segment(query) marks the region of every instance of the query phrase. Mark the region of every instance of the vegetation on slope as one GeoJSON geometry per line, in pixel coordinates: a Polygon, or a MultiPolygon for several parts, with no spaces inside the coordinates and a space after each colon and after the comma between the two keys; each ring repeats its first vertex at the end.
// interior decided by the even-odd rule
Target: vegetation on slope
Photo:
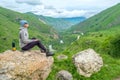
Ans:
{"type": "Polygon", "coordinates": [[[19,20],[22,19],[28,20],[28,21],[30,25],[29,29],[30,37],[33,38],[31,37],[36,37],[40,39],[46,44],[50,41],[54,39],[54,35],[57,35],[57,33],[54,29],[47,25],[39,21],[38,20],[36,17],[25,14],[23,14],[16,12],[0,7],[0,29],[1,27],[0,32],[0,52],[5,51],[3,50],[11,49],[11,44],[13,40],[16,42],[16,46],[18,50],[19,48],[19,41],[18,43],[19,37],[19,29],[20,25],[19,24],[19,20]]]}
{"type": "MultiPolygon", "coordinates": [[[[120,46],[119,48],[120,42],[120,32],[119,11],[120,4],[117,5],[104,11],[99,14],[92,17],[84,22],[80,24],[79,24],[73,28],[72,28],[71,32],[75,30],[79,30],[83,32],[88,32],[90,33],[85,33],[85,35],[79,38],[81,39],[77,40],[76,41],[76,37],[82,33],[74,34],[69,33],[64,33],[63,32],[64,36],[60,38],[63,39],[65,42],[65,44],[59,45],[58,46],[57,42],[53,44],[57,47],[58,51],[55,56],[54,55],[55,60],[52,70],[47,80],[54,80],[57,72],[63,69],[67,70],[71,73],[72,73],[74,80],[112,80],[116,77],[120,75],[120,51],[120,46]],[[88,48],[92,48],[97,52],[103,57],[104,65],[101,70],[100,72],[93,74],[90,78],[86,78],[78,74],[76,69],[72,61],[72,56],[78,52],[88,48]],[[68,56],[68,59],[66,60],[59,60],[58,61],[57,56],[61,54],[64,54],[68,56]],[[72,43],[70,45],[70,42],[74,42],[72,43]]],[[[19,29],[18,31],[19,25],[19,24],[17,20],[19,20],[19,18],[23,18],[29,21],[31,26],[29,30],[31,34],[29,35],[32,37],[38,37],[43,40],[45,40],[46,44],[47,42],[49,43],[54,41],[52,35],[55,33],[53,28],[51,31],[51,28],[48,26],[37,20],[35,16],[31,16],[26,14],[22,14],[14,12],[1,8],[0,9],[0,51],[3,51],[10,48],[11,47],[11,43],[13,40],[14,39],[17,43],[18,46],[18,35],[19,29]]]]}
{"type": "Polygon", "coordinates": [[[76,25],[72,27],[69,31],[74,32],[74,31],[78,31],[79,33],[79,31],[83,32],[87,32],[96,31],[107,29],[118,26],[119,24],[120,26],[120,10],[119,12],[120,7],[120,3],[112,7],[107,9],[108,10],[105,10],[98,14],[84,21],[83,22],[76,25]]]}
{"type": "Polygon", "coordinates": [[[57,72],[64,69],[70,71],[68,72],[72,73],[74,80],[112,80],[118,76],[120,75],[120,58],[119,60],[120,56],[120,46],[119,48],[120,42],[120,37],[119,39],[120,35],[120,26],[119,26],[115,28],[111,28],[110,30],[101,31],[97,32],[92,32],[87,34],[83,36],[78,40],[77,40],[69,45],[69,46],[66,50],[62,52],[56,53],[54,65],[52,71],[49,76],[47,80],[55,79],[55,74],[56,76],[57,72]],[[104,62],[104,66],[102,67],[101,71],[100,71],[97,73],[93,74],[90,78],[86,78],[78,74],[76,69],[74,65],[72,60],[72,56],[80,51],[87,49],[89,48],[92,48],[98,53],[102,56],[104,62]],[[68,56],[68,59],[66,60],[59,60],[58,61],[57,56],[61,54],[64,54],[68,56]]]}
{"type": "Polygon", "coordinates": [[[72,26],[81,22],[85,20],[87,18],[83,17],[79,17],[65,18],[56,18],[39,15],[36,15],[30,12],[25,13],[28,14],[32,16],[34,16],[40,20],[42,22],[49,25],[55,29],[59,32],[64,32],[62,31],[66,30],[72,26]]]}
{"type": "Polygon", "coordinates": [[[72,23],[72,25],[75,25],[84,21],[85,19],[86,21],[86,17],[74,17],[70,18],[60,18],[62,19],[72,23]]]}
{"type": "Polygon", "coordinates": [[[64,33],[63,40],[65,37],[66,42],[73,41],[75,41],[69,45],[68,43],[67,45],[68,47],[63,51],[56,53],[55,58],[55,63],[52,70],[53,70],[49,76],[47,80],[55,79],[55,74],[56,76],[57,72],[64,69],[70,71],[68,72],[72,73],[74,80],[113,80],[118,76],[120,75],[120,45],[120,20],[119,22],[120,16],[119,17],[120,11],[117,10],[120,9],[120,4],[117,4],[117,5],[110,8],[92,17],[77,25],[72,27],[71,29],[64,33]],[[72,56],[77,53],[83,50],[88,49],[88,48],[92,48],[93,49],[102,56],[104,63],[104,65],[101,70],[97,73],[93,74],[90,78],[86,78],[78,74],[78,73],[74,65],[73,66],[72,56]],[[68,56],[68,59],[64,60],[58,60],[57,57],[60,54],[64,54],[68,56]],[[79,40],[75,40],[79,34],[80,36],[83,31],[86,34],[83,36],[81,36],[79,40]]]}
{"type": "Polygon", "coordinates": [[[69,22],[59,18],[55,18],[42,16],[39,16],[39,19],[45,22],[45,23],[50,25],[54,27],[52,28],[54,28],[58,31],[60,31],[70,28],[72,25],[73,24],[69,22]]]}

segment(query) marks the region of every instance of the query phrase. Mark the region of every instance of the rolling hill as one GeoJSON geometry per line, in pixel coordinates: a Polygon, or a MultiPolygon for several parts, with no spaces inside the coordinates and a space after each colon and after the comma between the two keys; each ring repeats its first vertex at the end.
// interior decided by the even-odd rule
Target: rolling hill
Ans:
{"type": "Polygon", "coordinates": [[[45,24],[48,24],[49,25],[58,31],[59,32],[63,32],[61,31],[66,30],[72,26],[85,20],[87,19],[84,17],[79,17],[65,18],[56,18],[39,15],[36,15],[30,12],[25,13],[33,16],[34,16],[39,19],[39,20],[45,24]]]}
{"type": "Polygon", "coordinates": [[[57,72],[64,69],[64,70],[68,70],[73,76],[73,80],[116,80],[115,78],[120,76],[120,45],[119,47],[120,43],[120,28],[116,27],[113,28],[111,28],[108,30],[101,31],[95,32],[91,32],[88,34],[83,36],[78,40],[76,40],[67,47],[66,49],[55,56],[55,60],[54,64],[55,63],[52,70],[53,70],[47,80],[53,79],[56,77],[52,75],[58,74],[57,73],[57,72]],[[100,71],[92,75],[91,77],[87,78],[80,75],[78,73],[76,68],[73,64],[73,55],[77,53],[86,49],[88,49],[91,48],[95,50],[103,59],[104,63],[104,65],[100,71]],[[64,60],[59,60],[57,59],[58,55],[59,55],[62,54],[63,56],[63,54],[68,56],[68,59],[64,60]]]}
{"type": "Polygon", "coordinates": [[[48,25],[43,23],[44,22],[39,21],[36,17],[25,14],[20,13],[7,9],[0,7],[0,52],[5,51],[3,50],[11,49],[11,44],[13,40],[16,42],[17,49],[19,49],[18,45],[19,47],[18,39],[19,39],[18,35],[19,31],[20,24],[19,26],[19,21],[20,19],[24,19],[28,20],[28,21],[30,25],[29,29],[30,37],[33,38],[31,37],[36,37],[42,40],[42,42],[44,42],[46,44],[50,41],[57,38],[57,32],[52,28],[48,25]]]}
{"type": "MultiPolygon", "coordinates": [[[[54,64],[52,68],[52,71],[49,76],[47,80],[53,80],[57,77],[54,76],[61,70],[66,70],[70,72],[73,76],[74,80],[113,80],[120,75],[120,30],[120,13],[119,8],[120,10],[120,4],[117,4],[117,5],[110,8],[88,19],[81,23],[74,26],[69,30],[67,31],[75,32],[73,31],[80,32],[90,32],[84,35],[78,34],[70,34],[62,33],[62,39],[64,40],[65,44],[60,44],[59,46],[57,42],[58,49],[55,50],[57,50],[61,49],[58,53],[57,51],[58,54],[55,54],[54,59],[54,64]],[[92,48],[93,49],[102,56],[104,63],[103,67],[102,68],[99,72],[94,74],[89,78],[84,77],[78,74],[78,73],[74,65],[73,66],[72,56],[78,52],[88,48],[92,48]],[[63,54],[68,56],[68,59],[62,60],[58,60],[57,57],[61,54],[63,54]],[[80,39],[76,40],[77,35],[81,35],[80,39]]],[[[16,41],[17,49],[19,49],[18,45],[18,41],[19,23],[19,19],[25,19],[29,21],[30,25],[29,31],[31,37],[36,37],[40,39],[46,44],[55,39],[57,35],[57,32],[52,28],[43,21],[45,20],[39,20],[38,17],[35,16],[30,14],[23,14],[16,12],[3,8],[0,7],[0,52],[5,51],[3,50],[11,49],[11,43],[14,39],[15,43],[16,41]]]]}
{"type": "MultiPolygon", "coordinates": [[[[71,25],[75,25],[82,22],[88,18],[85,17],[73,17],[69,18],[60,18],[62,19],[71,23],[73,24],[71,25]]],[[[59,19],[59,18],[58,17],[58,19],[59,19]]]]}
{"type": "Polygon", "coordinates": [[[39,20],[44,22],[45,23],[50,25],[55,29],[58,31],[62,31],[71,27],[72,25],[72,23],[68,21],[64,20],[60,18],[55,18],[43,16],[39,16],[39,20]]]}
{"type": "Polygon", "coordinates": [[[66,49],[61,52],[59,52],[60,54],[57,54],[55,57],[55,63],[53,67],[53,70],[49,76],[47,80],[53,79],[56,77],[52,75],[58,74],[57,73],[57,72],[64,69],[65,70],[69,71],[73,76],[73,80],[117,80],[116,78],[120,76],[120,13],[119,8],[120,10],[120,4],[118,4],[114,6],[105,10],[102,12],[88,19],[81,23],[74,26],[67,32],[63,33],[63,40],[64,38],[65,42],[68,42],[66,49]],[[78,73],[76,68],[73,64],[73,55],[79,52],[90,48],[91,48],[95,50],[103,58],[104,64],[102,68],[99,72],[92,75],[91,77],[87,78],[80,75],[78,73]],[[58,55],[60,55],[61,53],[63,56],[63,54],[68,56],[68,59],[64,60],[59,60],[57,59],[58,55]],[[81,36],[81,32],[85,32],[87,34],[82,35],[81,36]],[[76,30],[77,34],[73,34],[76,30]],[[80,36],[79,40],[78,38],[77,40],[77,36],[80,36]],[[69,43],[72,42],[71,44],[69,43]],[[65,64],[68,63],[70,64],[65,64]],[[69,32],[70,31],[72,32],[69,32]]]}
{"type": "Polygon", "coordinates": [[[79,17],[65,18],[55,18],[43,16],[39,16],[39,20],[44,22],[45,23],[50,25],[54,27],[53,28],[57,29],[56,30],[61,32],[61,31],[69,29],[70,27],[85,20],[87,18],[83,17],[79,17]]]}
{"type": "Polygon", "coordinates": [[[67,31],[75,32],[73,31],[82,32],[87,32],[96,31],[108,29],[116,26],[120,25],[120,9],[119,11],[120,7],[120,3],[116,5],[107,9],[92,17],[84,21],[83,22],[78,24],[74,26],[72,26],[72,28],[67,31]]]}

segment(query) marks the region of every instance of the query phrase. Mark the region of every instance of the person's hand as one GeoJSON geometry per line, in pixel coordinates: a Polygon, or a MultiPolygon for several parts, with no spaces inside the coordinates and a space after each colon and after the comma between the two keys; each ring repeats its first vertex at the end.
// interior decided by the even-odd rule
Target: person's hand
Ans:
{"type": "Polygon", "coordinates": [[[35,40],[33,39],[37,39],[34,37],[32,38],[31,39],[35,40]]]}
{"type": "Polygon", "coordinates": [[[40,41],[38,39],[34,39],[34,41],[40,41]]]}

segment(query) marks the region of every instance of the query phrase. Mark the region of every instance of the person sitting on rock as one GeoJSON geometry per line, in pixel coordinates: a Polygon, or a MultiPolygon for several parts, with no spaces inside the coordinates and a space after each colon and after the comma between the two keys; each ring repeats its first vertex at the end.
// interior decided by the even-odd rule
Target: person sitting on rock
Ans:
{"type": "Polygon", "coordinates": [[[21,20],[20,23],[20,30],[19,34],[20,38],[19,40],[20,48],[25,51],[26,51],[34,47],[34,46],[38,46],[40,49],[41,50],[45,53],[46,53],[46,56],[53,56],[53,53],[48,51],[41,42],[41,41],[35,38],[29,39],[29,36],[27,28],[29,27],[29,25],[27,21],[25,20],[21,20]]]}

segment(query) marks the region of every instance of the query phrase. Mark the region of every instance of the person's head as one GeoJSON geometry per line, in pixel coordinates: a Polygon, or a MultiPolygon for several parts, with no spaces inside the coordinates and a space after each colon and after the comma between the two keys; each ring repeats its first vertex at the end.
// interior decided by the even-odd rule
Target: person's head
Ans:
{"type": "Polygon", "coordinates": [[[23,27],[28,28],[29,26],[28,22],[25,20],[21,20],[20,23],[21,27],[23,27]]]}

